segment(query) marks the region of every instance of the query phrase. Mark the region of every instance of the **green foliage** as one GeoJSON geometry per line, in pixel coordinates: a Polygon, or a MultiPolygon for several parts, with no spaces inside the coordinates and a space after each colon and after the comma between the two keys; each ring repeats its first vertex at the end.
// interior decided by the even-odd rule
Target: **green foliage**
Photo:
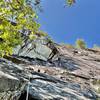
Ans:
{"type": "Polygon", "coordinates": [[[100,86],[100,80],[94,80],[92,81],[93,85],[99,84],[100,86]]]}
{"type": "Polygon", "coordinates": [[[75,3],[75,0],[66,0],[66,3],[69,5],[71,5],[75,3]]]}
{"type": "Polygon", "coordinates": [[[96,79],[92,81],[92,84],[97,87],[99,88],[94,88],[97,93],[100,93],[100,80],[98,79],[99,80],[96,79]]]}
{"type": "MultiPolygon", "coordinates": [[[[29,4],[26,2],[31,0],[0,0],[0,56],[9,55],[11,55],[13,52],[13,47],[14,49],[17,45],[21,45],[23,42],[24,41],[31,39],[31,40],[34,39],[38,37],[45,36],[46,34],[44,32],[40,31],[39,30],[40,25],[36,20],[38,17],[33,9],[32,10],[31,4],[29,4]],[[25,35],[23,31],[23,30],[27,30],[28,31],[28,35],[26,37],[25,35]]],[[[72,5],[74,2],[74,0],[67,0],[65,1],[69,4],[67,5],[72,5]]],[[[40,3],[40,1],[42,0],[35,0],[34,6],[35,5],[41,4],[40,3]]]]}
{"type": "Polygon", "coordinates": [[[85,49],[86,48],[86,44],[83,39],[77,39],[76,42],[76,47],[81,49],[85,49]]]}
{"type": "Polygon", "coordinates": [[[33,39],[37,37],[37,33],[36,35],[37,32],[39,33],[41,33],[43,34],[38,35],[41,36],[41,35],[43,36],[46,34],[42,32],[39,32],[38,31],[40,26],[36,21],[37,16],[35,12],[32,8],[31,6],[26,4],[25,0],[10,0],[4,1],[6,0],[0,0],[0,40],[3,40],[1,41],[0,42],[0,56],[12,54],[13,52],[13,48],[22,43],[23,39],[22,34],[25,34],[21,32],[23,29],[30,31],[30,33],[28,35],[29,39],[33,39]]]}

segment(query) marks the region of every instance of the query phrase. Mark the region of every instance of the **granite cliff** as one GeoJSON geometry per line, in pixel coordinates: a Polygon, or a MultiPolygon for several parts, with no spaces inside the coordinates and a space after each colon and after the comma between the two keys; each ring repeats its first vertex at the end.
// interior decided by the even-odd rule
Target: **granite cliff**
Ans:
{"type": "Polygon", "coordinates": [[[19,56],[15,54],[11,56],[2,58],[0,58],[0,100],[100,100],[100,51],[95,50],[91,49],[84,49],[86,50],[71,48],[72,49],[67,48],[64,46],[59,46],[59,55],[55,55],[55,57],[51,60],[53,61],[48,61],[47,58],[49,55],[51,51],[50,49],[44,46],[40,46],[36,49],[38,49],[38,53],[37,55],[34,51],[28,52],[30,53],[25,52],[19,55],[19,56]]]}

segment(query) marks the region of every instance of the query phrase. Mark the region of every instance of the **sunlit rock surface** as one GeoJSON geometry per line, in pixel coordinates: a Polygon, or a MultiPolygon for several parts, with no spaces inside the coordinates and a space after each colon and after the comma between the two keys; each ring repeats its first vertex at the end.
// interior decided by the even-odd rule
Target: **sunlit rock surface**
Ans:
{"type": "Polygon", "coordinates": [[[60,50],[60,55],[55,57],[51,62],[47,61],[47,57],[48,57],[51,51],[49,48],[45,47],[41,48],[42,49],[37,48],[37,50],[41,54],[39,55],[34,52],[33,54],[31,50],[30,54],[25,53],[21,54],[19,55],[21,56],[14,55],[10,57],[1,58],[0,61],[0,100],[26,100],[26,98],[29,100],[100,100],[100,51],[96,52],[91,50],[76,50],[79,52],[75,53],[74,54],[74,49],[69,49],[65,47],[61,46],[59,50],[60,50]],[[38,56],[33,56],[35,55],[34,54],[38,56]]]}

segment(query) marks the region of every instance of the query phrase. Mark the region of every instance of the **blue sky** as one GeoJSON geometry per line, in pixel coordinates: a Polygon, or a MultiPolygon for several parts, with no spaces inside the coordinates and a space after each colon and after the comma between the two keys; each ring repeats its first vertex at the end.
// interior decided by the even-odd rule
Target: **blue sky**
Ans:
{"type": "Polygon", "coordinates": [[[77,0],[75,5],[74,5],[71,7],[65,7],[64,9],[64,0],[42,0],[42,4],[43,8],[44,11],[41,13],[39,13],[39,21],[41,25],[41,29],[48,33],[56,42],[61,43],[65,43],[74,44],[76,40],[76,39],[81,38],[85,40],[88,46],[88,47],[92,47],[94,43],[95,44],[100,45],[100,11],[100,0],[77,0]]]}

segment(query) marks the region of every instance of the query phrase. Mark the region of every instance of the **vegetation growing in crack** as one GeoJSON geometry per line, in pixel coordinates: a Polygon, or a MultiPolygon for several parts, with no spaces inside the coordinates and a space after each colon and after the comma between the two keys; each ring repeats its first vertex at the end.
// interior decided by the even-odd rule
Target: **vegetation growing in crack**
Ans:
{"type": "Polygon", "coordinates": [[[76,47],[81,49],[85,49],[86,48],[86,44],[84,40],[82,39],[77,39],[76,42],[76,47]]]}

